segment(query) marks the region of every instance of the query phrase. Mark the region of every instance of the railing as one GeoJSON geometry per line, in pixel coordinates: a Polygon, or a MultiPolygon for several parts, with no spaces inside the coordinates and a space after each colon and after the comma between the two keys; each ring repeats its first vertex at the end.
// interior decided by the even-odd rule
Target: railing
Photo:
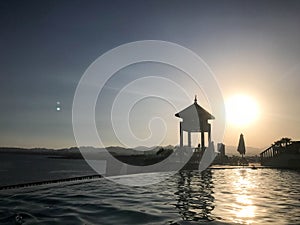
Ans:
{"type": "Polygon", "coordinates": [[[300,152],[300,142],[293,142],[285,146],[277,146],[273,145],[265,150],[261,153],[260,154],[261,159],[261,163],[263,163],[267,161],[272,158],[277,157],[282,154],[292,153],[295,154],[299,154],[300,152]]]}
{"type": "Polygon", "coordinates": [[[261,162],[262,163],[273,157],[278,155],[279,154],[280,154],[278,150],[275,149],[275,146],[272,146],[268,148],[261,153],[260,152],[261,162]]]}

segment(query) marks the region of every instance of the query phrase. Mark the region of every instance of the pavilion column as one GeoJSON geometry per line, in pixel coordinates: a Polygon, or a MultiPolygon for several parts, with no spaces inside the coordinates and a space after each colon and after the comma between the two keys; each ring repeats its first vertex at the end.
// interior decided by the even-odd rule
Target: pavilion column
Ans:
{"type": "Polygon", "coordinates": [[[205,141],[204,136],[205,138],[204,131],[201,131],[201,149],[204,150],[205,148],[205,141]]]}
{"type": "Polygon", "coordinates": [[[191,147],[191,133],[192,132],[188,131],[188,147],[191,147]]]}
{"type": "Polygon", "coordinates": [[[183,147],[183,133],[182,126],[182,122],[180,122],[180,147],[183,147]]]}
{"type": "Polygon", "coordinates": [[[208,142],[210,145],[211,141],[211,127],[209,125],[208,136],[208,142]]]}

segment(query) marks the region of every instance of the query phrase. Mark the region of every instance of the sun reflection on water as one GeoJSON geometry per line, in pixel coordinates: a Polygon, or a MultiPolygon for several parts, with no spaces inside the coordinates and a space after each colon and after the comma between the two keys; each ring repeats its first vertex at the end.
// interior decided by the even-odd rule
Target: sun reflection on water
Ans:
{"type": "Polygon", "coordinates": [[[240,169],[242,170],[237,170],[234,177],[237,178],[232,181],[233,193],[235,193],[235,201],[234,206],[235,214],[235,218],[233,218],[233,221],[238,223],[247,224],[252,224],[255,217],[256,211],[256,207],[253,203],[252,189],[255,188],[255,184],[252,182],[251,175],[248,170],[244,169],[240,169]]]}
{"type": "Polygon", "coordinates": [[[274,224],[282,225],[289,224],[299,224],[299,192],[300,188],[299,179],[299,173],[295,172],[270,169],[260,169],[254,170],[250,168],[232,168],[228,169],[223,169],[209,170],[202,173],[190,172],[184,172],[180,173],[177,182],[177,190],[174,194],[177,196],[176,207],[183,221],[199,221],[201,225],[203,221],[219,221],[223,224],[231,224],[236,225],[245,224],[249,225],[274,224]]]}
{"type": "Polygon", "coordinates": [[[254,206],[252,200],[248,197],[250,196],[242,195],[236,197],[236,201],[239,205],[240,206],[236,207],[236,216],[235,221],[239,223],[253,224],[252,223],[255,216],[256,206],[254,206]]]}

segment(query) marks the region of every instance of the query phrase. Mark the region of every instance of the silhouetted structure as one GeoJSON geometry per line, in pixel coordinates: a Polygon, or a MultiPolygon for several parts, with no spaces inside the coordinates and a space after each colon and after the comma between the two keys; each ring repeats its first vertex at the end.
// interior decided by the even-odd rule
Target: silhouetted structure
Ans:
{"type": "Polygon", "coordinates": [[[245,155],[246,150],[245,146],[245,142],[244,139],[243,134],[240,134],[240,136],[237,150],[242,156],[242,158],[244,154],[245,155]]]}
{"type": "Polygon", "coordinates": [[[191,132],[200,132],[201,134],[201,149],[204,150],[205,148],[205,132],[209,133],[208,134],[208,143],[212,142],[211,141],[211,126],[208,122],[208,120],[210,120],[215,119],[213,115],[212,115],[199,105],[197,103],[197,97],[195,96],[194,104],[193,104],[174,115],[177,117],[182,118],[182,122],[180,122],[180,147],[183,147],[183,131],[186,131],[188,134],[188,146],[191,147],[191,132]]]}
{"type": "Polygon", "coordinates": [[[261,161],[261,165],[266,166],[268,166],[280,168],[300,168],[300,141],[293,141],[292,142],[290,138],[282,138],[282,139],[275,142],[268,148],[261,153],[260,154],[261,161]]]}
{"type": "Polygon", "coordinates": [[[246,159],[245,157],[244,159],[244,156],[246,152],[246,150],[244,138],[243,134],[240,134],[240,136],[237,150],[242,156],[241,160],[240,158],[239,164],[243,166],[248,165],[248,163],[246,159]]]}

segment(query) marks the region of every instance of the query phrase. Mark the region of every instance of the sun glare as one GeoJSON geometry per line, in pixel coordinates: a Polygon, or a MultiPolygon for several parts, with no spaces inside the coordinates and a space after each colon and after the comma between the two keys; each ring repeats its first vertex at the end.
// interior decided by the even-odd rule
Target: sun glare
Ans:
{"type": "Polygon", "coordinates": [[[249,125],[257,119],[259,115],[259,109],[256,101],[252,98],[248,96],[244,95],[236,95],[231,97],[226,101],[225,105],[226,111],[226,115],[227,123],[238,126],[244,126],[249,125]]]}

